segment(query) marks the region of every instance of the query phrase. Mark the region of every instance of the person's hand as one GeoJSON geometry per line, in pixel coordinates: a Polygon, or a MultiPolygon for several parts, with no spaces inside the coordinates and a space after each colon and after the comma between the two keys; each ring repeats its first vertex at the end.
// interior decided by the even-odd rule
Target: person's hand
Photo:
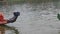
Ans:
{"type": "Polygon", "coordinates": [[[20,12],[14,12],[14,14],[13,12],[14,16],[19,16],[20,14],[20,12]]]}

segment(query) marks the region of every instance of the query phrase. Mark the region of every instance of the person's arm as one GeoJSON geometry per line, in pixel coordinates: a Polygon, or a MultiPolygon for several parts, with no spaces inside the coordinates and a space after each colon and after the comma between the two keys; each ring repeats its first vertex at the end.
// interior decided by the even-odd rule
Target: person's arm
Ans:
{"type": "Polygon", "coordinates": [[[20,14],[19,12],[14,12],[14,16],[8,20],[7,19],[7,23],[11,23],[15,22],[20,14]]]}

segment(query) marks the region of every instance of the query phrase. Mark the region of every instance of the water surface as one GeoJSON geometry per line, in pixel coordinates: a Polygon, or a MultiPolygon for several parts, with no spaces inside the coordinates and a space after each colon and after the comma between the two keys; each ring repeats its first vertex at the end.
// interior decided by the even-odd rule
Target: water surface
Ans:
{"type": "Polygon", "coordinates": [[[13,16],[13,12],[18,11],[21,13],[16,22],[8,24],[6,25],[13,26],[19,31],[19,34],[59,34],[60,30],[60,22],[57,18],[57,14],[60,13],[60,9],[56,8],[56,7],[53,3],[53,2],[49,3],[43,4],[45,3],[37,4],[30,4],[28,3],[24,4],[20,4],[12,5],[7,8],[4,8],[3,6],[3,10],[5,14],[5,17],[8,19],[12,17],[13,16]],[[6,12],[6,10],[7,10],[7,11],[6,12]]]}

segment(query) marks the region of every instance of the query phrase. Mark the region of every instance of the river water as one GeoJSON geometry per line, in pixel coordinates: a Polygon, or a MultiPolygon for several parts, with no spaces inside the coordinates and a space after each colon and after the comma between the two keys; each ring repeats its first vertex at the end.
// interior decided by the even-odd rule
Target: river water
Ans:
{"type": "MultiPolygon", "coordinates": [[[[56,8],[56,6],[51,2],[52,3],[48,3],[44,4],[45,3],[38,4],[28,4],[30,3],[23,4],[19,4],[8,6],[8,8],[4,8],[3,6],[3,11],[5,14],[5,18],[9,19],[10,18],[13,16],[13,12],[19,11],[20,13],[20,15],[16,21],[16,22],[8,24],[6,24],[7,26],[16,27],[14,28],[18,30],[19,34],[60,34],[60,22],[57,18],[57,14],[60,13],[60,9],[56,8]]],[[[12,34],[12,30],[7,30],[5,34],[12,34]]],[[[15,31],[16,31],[17,30],[15,30],[15,31]]],[[[14,32],[13,31],[13,33],[14,33],[14,32]]]]}

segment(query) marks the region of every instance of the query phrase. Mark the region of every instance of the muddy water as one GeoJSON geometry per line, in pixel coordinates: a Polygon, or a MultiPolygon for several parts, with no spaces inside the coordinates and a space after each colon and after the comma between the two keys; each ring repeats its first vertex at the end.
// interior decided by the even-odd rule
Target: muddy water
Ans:
{"type": "MultiPolygon", "coordinates": [[[[8,24],[5,24],[12,27],[15,27],[15,30],[16,28],[19,33],[20,34],[59,34],[60,30],[60,22],[57,18],[57,13],[60,13],[60,9],[54,8],[56,7],[52,4],[54,3],[43,4],[45,3],[39,4],[30,4],[26,3],[28,4],[23,4],[17,5],[19,4],[15,5],[12,5],[7,8],[4,8],[3,6],[3,10],[5,14],[5,17],[8,19],[12,17],[13,16],[13,12],[18,11],[21,13],[16,22],[8,24]],[[9,11],[9,12],[8,13],[8,11],[9,11]]],[[[5,33],[8,34],[7,32],[10,32],[10,34],[12,33],[16,34],[10,30],[5,33]]]]}

